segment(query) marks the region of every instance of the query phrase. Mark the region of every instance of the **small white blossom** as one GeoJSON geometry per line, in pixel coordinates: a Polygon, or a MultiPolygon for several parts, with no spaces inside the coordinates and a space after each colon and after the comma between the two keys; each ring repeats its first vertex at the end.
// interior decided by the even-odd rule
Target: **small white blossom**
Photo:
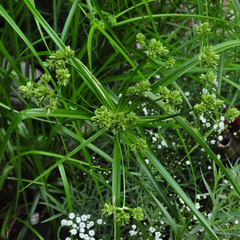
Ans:
{"type": "Polygon", "coordinates": [[[195,206],[198,210],[200,208],[200,204],[198,203],[196,203],[195,206]]]}
{"type": "Polygon", "coordinates": [[[82,221],[79,225],[80,228],[85,228],[86,224],[83,222],[82,221]]]}
{"type": "Polygon", "coordinates": [[[71,226],[73,223],[73,221],[72,220],[68,220],[67,222],[67,226],[71,226]]]}
{"type": "Polygon", "coordinates": [[[185,92],[185,96],[189,96],[191,94],[189,92],[185,92]]]}
{"type": "Polygon", "coordinates": [[[79,223],[81,222],[81,218],[80,217],[76,217],[76,222],[79,223]]]}
{"type": "Polygon", "coordinates": [[[207,128],[211,127],[211,123],[207,122],[206,125],[207,128]]]}
{"type": "Polygon", "coordinates": [[[217,157],[219,160],[221,158],[220,154],[218,154],[217,157]]]}
{"type": "Polygon", "coordinates": [[[84,227],[80,227],[79,231],[80,233],[84,233],[85,232],[85,228],[84,227]]]}
{"type": "Polygon", "coordinates": [[[212,215],[212,212],[208,214],[208,219],[211,219],[212,215]]]}
{"type": "Polygon", "coordinates": [[[158,237],[158,239],[161,235],[162,234],[158,231],[159,232],[155,232],[155,237],[158,237]]]}
{"type": "Polygon", "coordinates": [[[75,218],[75,214],[74,213],[70,213],[69,216],[70,219],[74,219],[75,218]]]}
{"type": "Polygon", "coordinates": [[[213,168],[210,166],[208,166],[208,169],[211,170],[213,168]]]}
{"type": "Polygon", "coordinates": [[[155,232],[155,228],[151,226],[149,229],[150,232],[153,233],[155,232]]]}
{"type": "Polygon", "coordinates": [[[223,138],[220,134],[220,136],[218,136],[218,140],[221,141],[223,140],[223,138]]]}
{"type": "Polygon", "coordinates": [[[145,159],[146,164],[149,164],[149,160],[147,159],[145,159]]]}
{"type": "Polygon", "coordinates": [[[211,140],[210,142],[213,146],[216,142],[215,140],[211,140]]]}
{"type": "Polygon", "coordinates": [[[82,221],[86,221],[88,219],[87,215],[82,215],[81,217],[82,221]]]}
{"type": "Polygon", "coordinates": [[[236,226],[239,222],[238,220],[235,220],[235,221],[236,226]]]}
{"type": "Polygon", "coordinates": [[[67,226],[67,220],[63,219],[62,221],[61,219],[61,225],[63,226],[67,226]]]}
{"type": "Polygon", "coordinates": [[[136,225],[132,225],[132,229],[136,229],[136,225]]]}
{"type": "Polygon", "coordinates": [[[91,230],[88,232],[90,236],[94,236],[95,234],[94,230],[91,230]]]}
{"type": "Polygon", "coordinates": [[[98,219],[97,222],[99,225],[102,224],[102,219],[98,219]]]}
{"type": "Polygon", "coordinates": [[[133,230],[130,230],[129,232],[131,237],[132,236],[137,235],[138,232],[133,230]]]}
{"type": "Polygon", "coordinates": [[[76,235],[77,234],[77,230],[76,229],[72,229],[69,231],[71,234],[72,235],[76,235]]]}
{"type": "Polygon", "coordinates": [[[190,161],[186,161],[186,164],[189,165],[190,165],[190,161]]]}
{"type": "Polygon", "coordinates": [[[213,124],[215,125],[213,126],[215,130],[219,127],[218,126],[217,124],[213,124]]]}
{"type": "Polygon", "coordinates": [[[224,179],[223,181],[226,185],[228,182],[228,180],[224,179]]]}

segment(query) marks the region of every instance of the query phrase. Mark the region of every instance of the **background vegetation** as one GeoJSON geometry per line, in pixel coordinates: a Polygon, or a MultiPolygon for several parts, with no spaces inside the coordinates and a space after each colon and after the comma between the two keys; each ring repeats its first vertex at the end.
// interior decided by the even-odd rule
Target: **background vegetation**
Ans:
{"type": "MultiPolygon", "coordinates": [[[[239,23],[240,5],[238,1],[189,1],[119,0],[115,1],[95,0],[64,0],[43,1],[21,0],[0,1],[0,72],[1,112],[0,151],[0,222],[2,239],[184,239],[239,239],[240,218],[239,211],[240,178],[238,161],[229,159],[217,149],[216,143],[227,130],[228,110],[239,104],[239,23]],[[214,76],[211,83],[207,82],[204,76],[211,71],[214,76]],[[195,109],[196,104],[204,104],[203,114],[195,109]],[[33,216],[40,215],[40,223],[33,225],[33,216]],[[138,39],[140,32],[146,37],[143,43],[138,39]],[[204,93],[212,95],[204,102],[204,93]],[[80,222],[88,225],[80,227],[80,222]],[[84,227],[84,235],[79,235],[84,227]]],[[[238,142],[238,123],[233,121],[236,126],[234,130],[238,142]]]]}

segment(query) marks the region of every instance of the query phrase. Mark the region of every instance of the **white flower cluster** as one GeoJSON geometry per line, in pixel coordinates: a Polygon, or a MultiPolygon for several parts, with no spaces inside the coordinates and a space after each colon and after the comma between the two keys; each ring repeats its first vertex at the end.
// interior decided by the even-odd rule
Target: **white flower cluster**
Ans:
{"type": "MultiPolygon", "coordinates": [[[[94,225],[95,227],[95,222],[90,220],[91,216],[91,215],[87,214],[89,215],[76,216],[74,213],[70,213],[69,215],[69,219],[62,219],[61,221],[61,225],[63,226],[67,226],[72,229],[69,230],[69,231],[71,235],[75,235],[79,234],[79,238],[81,239],[88,240],[97,240],[93,237],[95,236],[94,225]]],[[[101,225],[103,223],[102,220],[103,219],[98,219],[97,222],[97,224],[101,225]]],[[[67,240],[71,240],[70,236],[64,239],[67,240]]]]}

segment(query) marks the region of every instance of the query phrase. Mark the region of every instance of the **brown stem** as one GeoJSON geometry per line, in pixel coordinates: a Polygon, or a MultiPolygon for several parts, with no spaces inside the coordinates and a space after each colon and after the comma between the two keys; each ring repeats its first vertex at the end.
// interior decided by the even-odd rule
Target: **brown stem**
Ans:
{"type": "Polygon", "coordinates": [[[236,161],[240,156],[240,147],[237,143],[235,136],[231,133],[227,133],[223,135],[222,134],[223,140],[221,141],[217,140],[217,145],[227,156],[231,161],[232,163],[236,161]]]}

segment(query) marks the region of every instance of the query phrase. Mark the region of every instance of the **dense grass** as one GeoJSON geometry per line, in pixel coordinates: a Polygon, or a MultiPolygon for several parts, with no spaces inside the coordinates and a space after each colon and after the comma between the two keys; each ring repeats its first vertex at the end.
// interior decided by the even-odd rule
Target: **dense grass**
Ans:
{"type": "MultiPolygon", "coordinates": [[[[229,114],[224,112],[239,104],[239,26],[240,3],[236,1],[223,2],[218,0],[213,3],[198,1],[103,1],[89,0],[85,2],[78,0],[52,1],[11,0],[0,3],[1,24],[0,55],[1,128],[0,135],[0,187],[2,196],[0,205],[1,239],[25,239],[33,232],[32,239],[91,239],[73,232],[74,226],[65,220],[73,219],[77,223],[91,220],[96,223],[84,232],[96,239],[239,239],[239,204],[240,186],[239,161],[221,153],[215,142],[227,131],[226,120],[229,114]],[[74,56],[70,56],[63,68],[71,74],[68,82],[65,71],[64,83],[60,83],[58,74],[46,64],[57,53],[66,51],[67,45],[75,52],[74,56]],[[49,99],[58,102],[55,109],[47,111],[49,102],[41,102],[34,92],[40,88],[37,70],[52,76],[48,84],[54,91],[49,99]],[[200,97],[207,91],[223,102],[200,115],[195,105],[205,101],[200,97]],[[155,38],[168,53],[152,57],[150,45],[155,38]],[[203,63],[205,46],[211,46],[216,62],[209,64],[203,63]],[[20,90],[31,83],[34,88],[32,98],[26,98],[20,90]],[[40,230],[30,225],[33,213],[40,213],[40,230]],[[212,83],[206,82],[202,76],[211,70],[217,76],[212,83]],[[199,33],[198,27],[209,22],[209,33],[199,33]],[[149,84],[148,88],[138,91],[135,84],[149,84]],[[145,35],[145,44],[139,44],[138,33],[145,35]],[[104,108],[104,118],[97,118],[104,108]],[[108,210],[113,213],[109,216],[103,214],[108,210]],[[169,91],[164,99],[165,86],[169,91]],[[138,118],[131,120],[133,112],[138,118]],[[138,209],[137,217],[131,215],[138,209]],[[176,59],[167,66],[171,58],[176,59]],[[26,72],[21,68],[24,63],[26,72]],[[130,89],[136,94],[129,94],[130,89]],[[48,230],[42,231],[44,225],[48,230]],[[141,208],[144,215],[141,219],[141,208]],[[172,101],[170,95],[175,94],[172,101]],[[131,216],[128,222],[128,212],[131,216]]],[[[238,143],[238,129],[234,129],[238,143]]],[[[207,107],[211,107],[212,102],[206,102],[207,107]]]]}

